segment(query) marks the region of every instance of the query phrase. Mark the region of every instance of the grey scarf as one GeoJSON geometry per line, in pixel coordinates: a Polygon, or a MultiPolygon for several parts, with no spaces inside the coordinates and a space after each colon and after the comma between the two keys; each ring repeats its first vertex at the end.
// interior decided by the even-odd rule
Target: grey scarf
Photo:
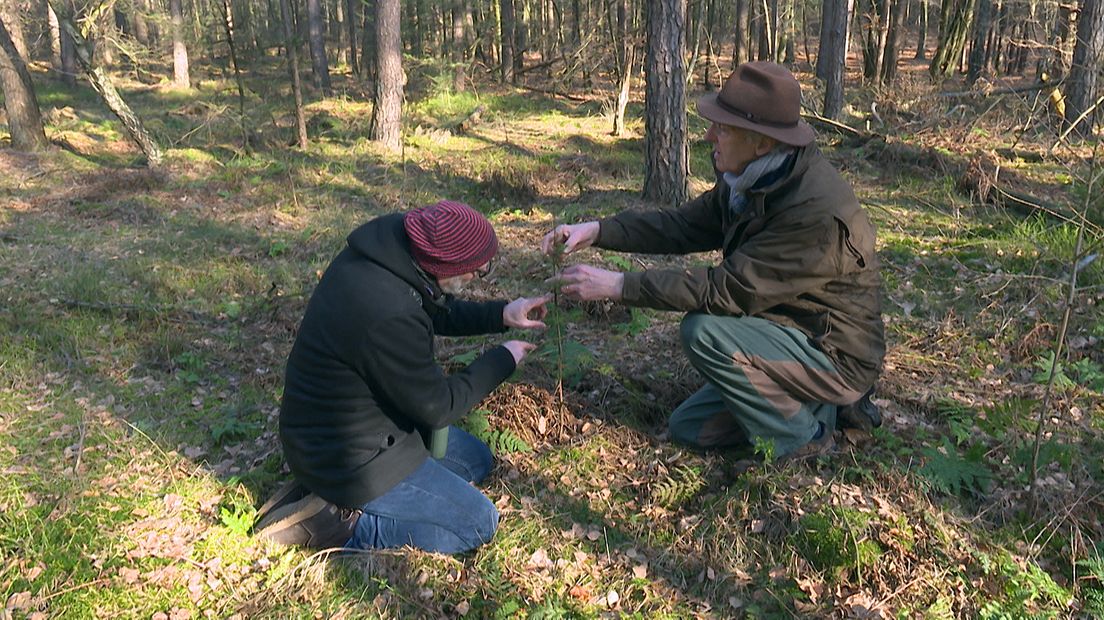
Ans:
{"type": "Polygon", "coordinates": [[[723,178],[730,188],[729,205],[733,215],[737,215],[743,211],[747,203],[746,192],[765,176],[781,168],[794,150],[790,145],[778,145],[769,153],[749,163],[740,175],[727,172],[723,174],[723,178]]]}

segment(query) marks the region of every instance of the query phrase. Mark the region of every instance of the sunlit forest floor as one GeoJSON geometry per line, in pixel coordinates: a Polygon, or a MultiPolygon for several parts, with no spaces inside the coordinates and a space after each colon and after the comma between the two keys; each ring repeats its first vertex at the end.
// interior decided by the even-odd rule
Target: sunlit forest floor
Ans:
{"type": "MultiPolygon", "coordinates": [[[[880,430],[840,434],[838,452],[814,462],[738,469],[735,455],[692,453],[667,441],[665,418],[701,382],[680,354],[675,314],[597,304],[561,304],[538,352],[466,422],[494,446],[499,467],[484,489],[503,513],[495,541],[469,556],[447,557],[411,551],[315,554],[265,544],[249,536],[256,506],[287,477],[275,433],[284,362],[312,287],[350,230],[368,218],[449,198],[467,202],[492,217],[503,246],[494,275],[471,291],[479,299],[538,294],[554,268],[537,243],[553,225],[642,207],[643,121],[638,83],[623,137],[613,137],[608,93],[543,84],[577,99],[496,85],[480,75],[456,92],[450,67],[409,61],[402,152],[385,153],[366,139],[371,110],[367,88],[338,71],[333,98],[308,97],[309,149],[295,149],[288,80],[282,66],[251,62],[243,120],[230,75],[201,66],[195,90],[183,92],[117,75],[122,91],[169,154],[164,169],[152,172],[89,88],[70,89],[34,71],[54,151],[22,156],[0,141],[0,569],[5,617],[758,618],[967,618],[1092,617],[1104,614],[1104,430],[1104,260],[1100,260],[1102,212],[1092,143],[1062,141],[1041,93],[969,98],[938,98],[920,71],[907,72],[894,89],[854,91],[844,120],[862,136],[818,125],[821,147],[852,183],[879,228],[889,354],[876,399],[886,420],[880,430]],[[1080,242],[1077,215],[1089,206],[1091,224],[1080,242]],[[480,105],[479,122],[456,129],[480,105]]],[[[661,257],[588,251],[571,258],[621,269],[713,262],[716,256],[661,257]]],[[[693,194],[713,183],[704,121],[691,114],[693,194]]],[[[441,363],[452,366],[507,337],[441,340],[441,363]]],[[[811,75],[804,73],[808,102],[819,101],[811,75]]]]}

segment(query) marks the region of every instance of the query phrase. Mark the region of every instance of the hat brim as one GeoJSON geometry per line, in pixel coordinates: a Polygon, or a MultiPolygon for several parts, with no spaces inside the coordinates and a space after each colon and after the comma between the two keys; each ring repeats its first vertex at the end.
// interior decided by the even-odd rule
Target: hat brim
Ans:
{"type": "Polygon", "coordinates": [[[790,127],[779,127],[755,123],[725,110],[717,103],[717,93],[709,93],[697,99],[696,106],[698,114],[705,119],[718,123],[747,129],[767,136],[789,145],[796,146],[805,146],[815,141],[816,135],[815,131],[804,119],[799,119],[797,125],[790,127]]]}

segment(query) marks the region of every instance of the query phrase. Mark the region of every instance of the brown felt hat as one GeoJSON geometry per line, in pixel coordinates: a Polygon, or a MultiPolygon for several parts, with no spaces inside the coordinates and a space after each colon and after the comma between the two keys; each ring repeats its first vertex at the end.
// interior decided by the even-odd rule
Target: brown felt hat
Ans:
{"type": "Polygon", "coordinates": [[[705,95],[697,100],[697,111],[703,118],[718,123],[748,129],[793,146],[805,146],[815,141],[815,131],[800,116],[801,93],[799,84],[790,71],[777,63],[761,61],[741,63],[729,77],[719,92],[705,95]]]}

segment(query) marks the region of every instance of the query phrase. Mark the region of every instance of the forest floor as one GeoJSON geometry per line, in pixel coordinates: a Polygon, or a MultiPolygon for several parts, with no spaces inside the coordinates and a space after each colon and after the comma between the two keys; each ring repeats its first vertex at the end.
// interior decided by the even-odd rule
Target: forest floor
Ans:
{"type": "MultiPolygon", "coordinates": [[[[889,353],[876,398],[886,422],[872,433],[840,433],[838,452],[810,463],[764,465],[739,472],[734,455],[691,452],[667,441],[665,416],[701,383],[680,352],[677,315],[605,304],[559,306],[538,351],[466,421],[496,449],[498,468],[484,487],[503,515],[493,542],[472,554],[450,557],[407,550],[372,553],[318,553],[277,547],[249,536],[256,507],[287,477],[275,432],[284,363],[313,284],[355,226],[375,216],[448,198],[467,202],[492,217],[503,247],[494,275],[470,291],[477,299],[539,294],[554,268],[537,244],[555,222],[573,222],[641,207],[643,124],[639,99],[629,107],[627,136],[612,137],[608,103],[601,94],[571,99],[477,81],[454,93],[448,67],[410,64],[403,151],[388,154],[366,140],[371,108],[365,89],[339,74],[333,98],[308,97],[310,148],[295,150],[288,90],[279,67],[248,75],[244,147],[234,84],[213,69],[186,93],[117,76],[123,93],[168,151],[167,166],[152,172],[87,86],[72,90],[35,71],[49,136],[62,147],[34,156],[0,148],[0,576],[4,617],[759,618],[967,618],[1092,617],[1104,614],[1104,312],[1101,194],[1091,144],[1062,142],[1036,92],[1003,97],[941,98],[911,72],[890,92],[854,91],[846,122],[864,136],[819,127],[821,148],[851,182],[878,227],[889,353]],[[1088,205],[1091,221],[1079,255],[1077,216],[1088,205]],[[480,122],[459,133],[455,125],[482,104],[480,122]]],[[[716,256],[656,257],[589,250],[569,259],[625,268],[712,263],[716,256]]],[[[704,121],[691,114],[692,194],[713,183],[704,121]]],[[[452,367],[511,336],[441,340],[441,362],[452,367]]]]}

